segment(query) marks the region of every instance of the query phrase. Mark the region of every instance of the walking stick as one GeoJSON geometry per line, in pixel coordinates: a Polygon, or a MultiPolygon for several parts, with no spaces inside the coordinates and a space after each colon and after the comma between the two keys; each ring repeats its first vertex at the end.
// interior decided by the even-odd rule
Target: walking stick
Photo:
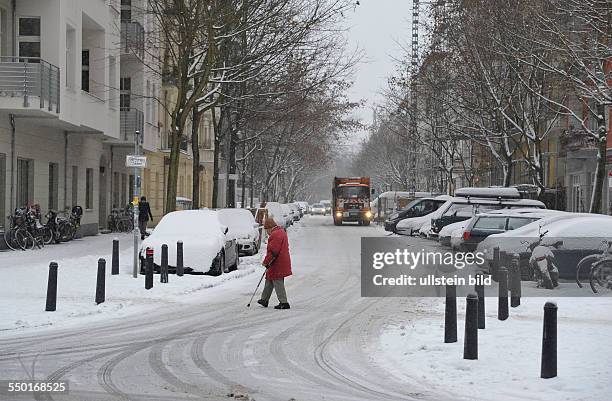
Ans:
{"type": "Polygon", "coordinates": [[[261,283],[265,275],[266,271],[264,271],[261,277],[255,290],[252,295],[248,304],[247,303],[247,307],[250,307],[250,305],[261,283]]]}

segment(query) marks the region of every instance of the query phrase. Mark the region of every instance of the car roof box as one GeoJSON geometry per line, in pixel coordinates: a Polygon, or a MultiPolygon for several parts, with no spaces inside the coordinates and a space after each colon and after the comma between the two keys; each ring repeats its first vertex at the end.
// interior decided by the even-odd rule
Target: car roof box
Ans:
{"type": "Polygon", "coordinates": [[[492,187],[486,188],[468,187],[456,189],[455,194],[456,197],[490,198],[499,199],[499,198],[506,199],[520,199],[521,196],[517,188],[509,187],[492,187]]]}

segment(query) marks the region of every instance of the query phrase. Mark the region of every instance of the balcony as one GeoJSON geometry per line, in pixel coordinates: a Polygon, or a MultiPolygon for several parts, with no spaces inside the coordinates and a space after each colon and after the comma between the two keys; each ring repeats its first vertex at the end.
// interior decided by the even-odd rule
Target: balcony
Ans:
{"type": "Polygon", "coordinates": [[[139,131],[140,133],[144,133],[144,116],[143,112],[137,109],[133,108],[120,108],[120,140],[126,142],[134,142],[134,132],[139,131]]]}
{"type": "Polygon", "coordinates": [[[142,59],[144,56],[144,38],[145,36],[144,29],[140,23],[131,21],[121,21],[121,50],[122,54],[133,54],[142,59]]]}
{"type": "Polygon", "coordinates": [[[7,110],[19,111],[23,112],[25,109],[53,113],[60,113],[60,73],[59,68],[39,58],[22,58],[3,55],[0,59],[0,108],[7,110]]]}

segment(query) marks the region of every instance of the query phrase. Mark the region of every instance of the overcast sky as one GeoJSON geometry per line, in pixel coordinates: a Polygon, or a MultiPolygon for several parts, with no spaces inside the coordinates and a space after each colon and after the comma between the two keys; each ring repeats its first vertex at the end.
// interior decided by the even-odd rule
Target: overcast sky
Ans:
{"type": "MultiPolygon", "coordinates": [[[[367,99],[366,105],[356,113],[366,124],[372,123],[372,106],[382,103],[381,89],[385,88],[388,76],[393,74],[395,68],[393,57],[402,58],[402,51],[398,42],[405,45],[410,34],[411,0],[359,0],[360,4],[349,16],[349,29],[347,33],[349,42],[352,48],[358,47],[364,51],[363,61],[357,66],[354,81],[354,86],[350,93],[351,100],[367,99]]],[[[366,134],[361,133],[352,141],[356,142],[366,134]]]]}

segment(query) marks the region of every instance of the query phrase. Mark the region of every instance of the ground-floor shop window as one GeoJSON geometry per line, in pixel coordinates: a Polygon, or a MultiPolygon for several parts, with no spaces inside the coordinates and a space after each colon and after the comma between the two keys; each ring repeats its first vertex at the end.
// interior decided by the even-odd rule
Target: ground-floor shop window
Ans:
{"type": "Polygon", "coordinates": [[[86,202],[85,200],[86,209],[90,209],[89,210],[93,209],[93,169],[91,168],[87,168],[86,171],[86,202]]]}
{"type": "Polygon", "coordinates": [[[59,169],[59,165],[56,163],[49,163],[49,169],[48,173],[49,173],[48,185],[49,189],[48,200],[48,209],[53,210],[57,210],[58,206],[58,187],[59,169]]]}
{"type": "Polygon", "coordinates": [[[34,160],[18,158],[17,161],[17,207],[25,207],[32,203],[34,198],[33,194],[34,188],[34,160]]]}

